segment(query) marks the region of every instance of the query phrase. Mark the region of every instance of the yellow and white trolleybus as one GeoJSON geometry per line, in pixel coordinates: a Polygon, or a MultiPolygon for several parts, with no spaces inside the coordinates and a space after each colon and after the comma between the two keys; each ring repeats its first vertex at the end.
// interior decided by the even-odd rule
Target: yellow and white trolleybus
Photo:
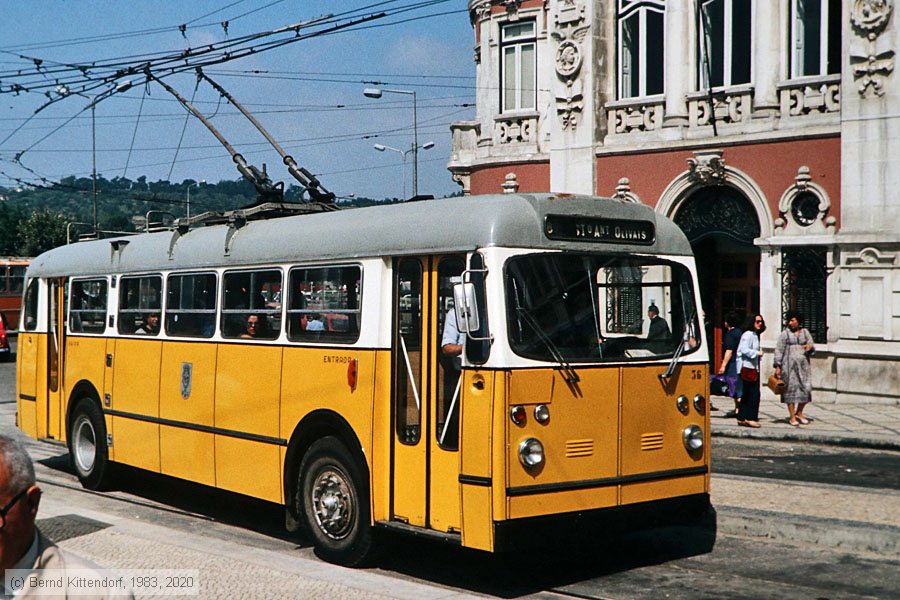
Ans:
{"type": "Polygon", "coordinates": [[[175,229],[63,246],[37,257],[27,271],[18,352],[17,426],[31,437],[67,442],[77,475],[87,488],[103,488],[120,463],[285,505],[288,528],[307,527],[321,557],[356,565],[369,555],[375,528],[404,530],[487,551],[499,551],[540,525],[577,535],[591,518],[669,514],[666,509],[709,506],[708,356],[700,326],[696,270],[688,241],[675,225],[646,206],[599,198],[537,194],[466,197],[255,220],[237,211],[217,225],[175,229]],[[463,340],[463,353],[455,357],[450,342],[463,340]]]}

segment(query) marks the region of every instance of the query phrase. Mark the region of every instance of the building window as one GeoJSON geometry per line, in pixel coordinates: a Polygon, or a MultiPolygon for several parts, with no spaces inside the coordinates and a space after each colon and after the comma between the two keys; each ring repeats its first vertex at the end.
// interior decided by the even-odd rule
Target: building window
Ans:
{"type": "Polygon", "coordinates": [[[501,27],[501,76],[503,81],[501,102],[502,112],[525,110],[534,110],[536,106],[536,37],[535,22],[531,21],[505,25],[501,27]]]}
{"type": "Polygon", "coordinates": [[[840,0],[792,0],[792,49],[791,72],[792,77],[814,76],[839,73],[841,56],[841,7],[840,0]]]}
{"type": "Polygon", "coordinates": [[[699,17],[700,45],[699,81],[703,90],[713,87],[727,87],[751,83],[751,0],[705,0],[700,3],[699,17]]]}
{"type": "Polygon", "coordinates": [[[661,0],[619,0],[618,15],[619,61],[619,98],[628,98],[659,94],[664,93],[664,17],[665,3],[661,0]]]}
{"type": "Polygon", "coordinates": [[[607,268],[605,285],[601,283],[601,288],[606,286],[606,328],[610,333],[641,334],[643,319],[642,292],[642,272],[639,267],[623,266],[607,268]]]}
{"type": "Polygon", "coordinates": [[[789,310],[798,310],[803,317],[803,326],[809,330],[816,343],[827,343],[827,304],[826,299],[828,271],[826,265],[826,252],[824,248],[809,247],[783,248],[781,273],[782,277],[782,316],[789,310]]]}

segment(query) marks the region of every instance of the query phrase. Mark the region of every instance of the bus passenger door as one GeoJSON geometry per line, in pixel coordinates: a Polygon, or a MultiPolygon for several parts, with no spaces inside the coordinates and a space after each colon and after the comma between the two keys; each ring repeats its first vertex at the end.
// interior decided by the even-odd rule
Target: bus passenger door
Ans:
{"type": "MultiPolygon", "coordinates": [[[[433,354],[430,363],[429,393],[431,412],[429,416],[429,473],[428,524],[430,528],[444,532],[459,532],[461,528],[460,495],[459,420],[462,390],[461,356],[443,352],[443,335],[447,319],[452,319],[448,332],[448,338],[453,338],[455,319],[453,313],[453,285],[463,273],[465,262],[463,256],[445,256],[432,259],[430,297],[434,299],[429,305],[429,327],[431,335],[433,354]]],[[[448,344],[455,344],[457,340],[448,340],[448,344]]]]}
{"type": "Polygon", "coordinates": [[[401,258],[395,264],[394,288],[393,364],[393,420],[391,486],[391,519],[412,525],[426,526],[426,485],[427,439],[423,437],[426,404],[424,397],[425,367],[427,363],[426,326],[424,322],[426,259],[414,258],[401,258]]]}
{"type": "Polygon", "coordinates": [[[441,345],[444,320],[452,304],[452,278],[462,273],[464,262],[463,257],[400,258],[395,265],[393,381],[394,416],[392,486],[392,518],[401,522],[445,532],[460,531],[460,522],[458,433],[460,357],[442,356],[441,345]]]}
{"type": "Polygon", "coordinates": [[[46,436],[55,439],[62,439],[64,435],[62,421],[64,412],[65,396],[63,376],[65,372],[65,343],[66,295],[67,287],[65,279],[57,279],[49,281],[49,303],[50,313],[48,321],[47,376],[48,403],[47,407],[46,436]]]}
{"type": "Polygon", "coordinates": [[[44,368],[41,349],[45,335],[36,333],[41,283],[39,279],[34,278],[29,281],[24,298],[24,318],[20,323],[17,350],[17,386],[18,426],[25,433],[36,438],[40,438],[46,436],[46,407],[44,395],[39,389],[38,380],[38,373],[43,373],[44,368]]]}

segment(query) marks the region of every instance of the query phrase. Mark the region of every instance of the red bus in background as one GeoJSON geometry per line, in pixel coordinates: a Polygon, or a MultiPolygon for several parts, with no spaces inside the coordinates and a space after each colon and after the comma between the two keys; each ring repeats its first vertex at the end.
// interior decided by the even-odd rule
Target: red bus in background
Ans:
{"type": "Polygon", "coordinates": [[[27,258],[7,257],[0,257],[0,312],[4,315],[8,331],[17,331],[20,313],[25,273],[31,259],[27,258]]]}

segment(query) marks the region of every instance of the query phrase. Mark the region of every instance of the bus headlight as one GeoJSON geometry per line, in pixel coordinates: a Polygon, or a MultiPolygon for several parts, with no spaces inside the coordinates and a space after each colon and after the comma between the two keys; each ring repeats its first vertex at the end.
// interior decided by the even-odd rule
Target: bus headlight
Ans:
{"type": "Polygon", "coordinates": [[[532,469],[542,464],[544,460],[544,450],[541,442],[534,438],[528,438],[520,443],[519,448],[519,459],[523,466],[528,469],[532,469]]]}
{"type": "Polygon", "coordinates": [[[703,433],[700,427],[696,425],[691,425],[683,430],[683,441],[686,449],[691,453],[699,451],[703,446],[703,433]]]}
{"type": "Polygon", "coordinates": [[[677,409],[683,414],[687,415],[689,411],[689,400],[685,395],[681,395],[677,398],[676,403],[677,409]]]}
{"type": "Polygon", "coordinates": [[[534,417],[537,422],[542,424],[547,423],[550,417],[549,408],[544,404],[540,404],[535,407],[534,412],[534,417]]]}

